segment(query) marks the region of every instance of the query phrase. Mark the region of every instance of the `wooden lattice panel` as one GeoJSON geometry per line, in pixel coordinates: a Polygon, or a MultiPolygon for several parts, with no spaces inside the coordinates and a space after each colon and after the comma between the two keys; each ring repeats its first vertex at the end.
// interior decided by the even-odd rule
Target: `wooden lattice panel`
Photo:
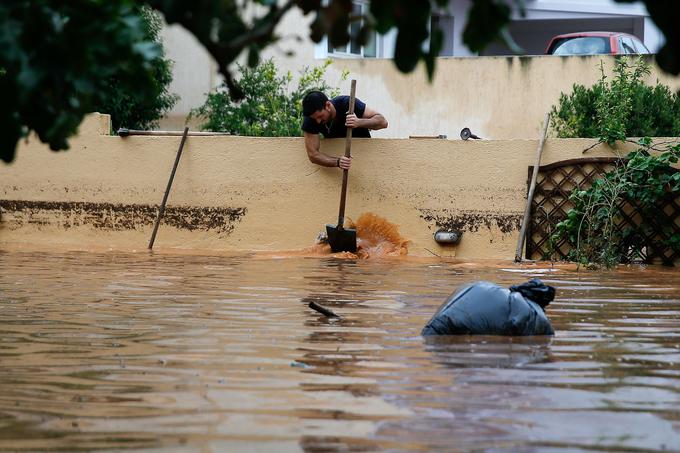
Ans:
{"type": "MultiPolygon", "coordinates": [[[[551,237],[557,224],[566,218],[566,214],[573,206],[569,198],[574,189],[584,190],[590,187],[594,181],[624,162],[619,158],[584,158],[559,162],[539,167],[537,182],[531,207],[531,216],[526,239],[526,257],[530,259],[566,259],[573,246],[565,238],[551,245],[551,237]]],[[[680,233],[680,200],[669,196],[661,201],[653,213],[645,212],[635,200],[623,200],[618,207],[621,218],[615,227],[621,232],[628,231],[629,235],[622,247],[622,261],[641,260],[647,263],[659,263],[671,265],[680,258],[680,254],[663,244],[671,235],[680,233]],[[642,245],[642,256],[632,255],[632,244],[642,245]],[[643,222],[652,227],[642,231],[640,226],[643,222]]],[[[529,167],[528,172],[530,182],[534,167],[529,167]]]]}

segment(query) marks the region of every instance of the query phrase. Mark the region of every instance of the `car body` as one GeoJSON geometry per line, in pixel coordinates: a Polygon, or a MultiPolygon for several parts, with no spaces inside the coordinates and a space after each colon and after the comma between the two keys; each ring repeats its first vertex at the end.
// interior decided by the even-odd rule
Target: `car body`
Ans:
{"type": "Polygon", "coordinates": [[[552,38],[547,47],[545,53],[549,55],[587,55],[608,54],[615,55],[638,54],[648,54],[650,53],[646,46],[636,37],[627,33],[615,32],[581,32],[558,35],[552,38]]]}

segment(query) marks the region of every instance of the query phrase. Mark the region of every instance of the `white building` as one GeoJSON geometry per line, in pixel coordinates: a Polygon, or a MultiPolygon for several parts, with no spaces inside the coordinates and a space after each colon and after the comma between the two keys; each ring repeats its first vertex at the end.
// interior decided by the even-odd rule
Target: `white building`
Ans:
{"type": "MultiPolygon", "coordinates": [[[[526,55],[542,55],[550,38],[558,34],[582,31],[616,31],[629,33],[639,37],[654,54],[663,44],[663,36],[651,20],[642,2],[628,3],[619,3],[612,0],[527,0],[525,15],[516,14],[509,28],[510,34],[526,55]]],[[[374,36],[368,46],[358,47],[330,48],[326,40],[314,45],[308,37],[311,16],[304,17],[297,9],[286,16],[276,31],[282,38],[278,44],[270,48],[263,54],[264,58],[274,57],[279,68],[297,74],[302,67],[318,64],[326,58],[380,59],[393,57],[396,33],[392,32],[382,36],[374,36]]],[[[180,128],[191,108],[195,108],[203,103],[207,93],[216,88],[220,82],[215,64],[207,53],[187,31],[175,25],[165,28],[163,35],[168,57],[175,61],[171,91],[180,95],[180,100],[167,119],[161,123],[161,128],[180,128]]],[[[448,9],[436,12],[431,18],[431,26],[440,28],[444,33],[444,45],[439,55],[445,57],[475,57],[463,43],[462,37],[467,21],[471,0],[451,0],[448,9]]],[[[507,47],[499,43],[493,43],[482,52],[482,56],[503,55],[513,55],[507,47]]],[[[368,7],[369,0],[353,0],[357,12],[368,7]]]]}

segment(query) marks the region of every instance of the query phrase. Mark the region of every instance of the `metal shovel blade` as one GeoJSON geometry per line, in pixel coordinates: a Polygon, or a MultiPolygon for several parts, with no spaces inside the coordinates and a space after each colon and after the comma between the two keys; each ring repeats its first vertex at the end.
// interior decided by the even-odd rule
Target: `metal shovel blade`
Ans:
{"type": "Polygon", "coordinates": [[[333,225],[327,224],[326,229],[329,244],[331,245],[331,249],[333,253],[346,251],[356,253],[357,249],[357,237],[355,229],[345,229],[341,227],[339,228],[333,225]]]}

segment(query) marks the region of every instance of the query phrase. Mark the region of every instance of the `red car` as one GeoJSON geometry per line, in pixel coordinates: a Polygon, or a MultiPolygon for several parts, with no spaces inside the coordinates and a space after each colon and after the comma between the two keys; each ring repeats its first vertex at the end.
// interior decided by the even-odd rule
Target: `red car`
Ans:
{"type": "Polygon", "coordinates": [[[584,55],[607,54],[617,55],[634,54],[648,54],[650,53],[646,46],[636,37],[627,33],[611,32],[580,32],[576,33],[564,34],[553,37],[547,47],[545,53],[549,55],[584,55]]]}

